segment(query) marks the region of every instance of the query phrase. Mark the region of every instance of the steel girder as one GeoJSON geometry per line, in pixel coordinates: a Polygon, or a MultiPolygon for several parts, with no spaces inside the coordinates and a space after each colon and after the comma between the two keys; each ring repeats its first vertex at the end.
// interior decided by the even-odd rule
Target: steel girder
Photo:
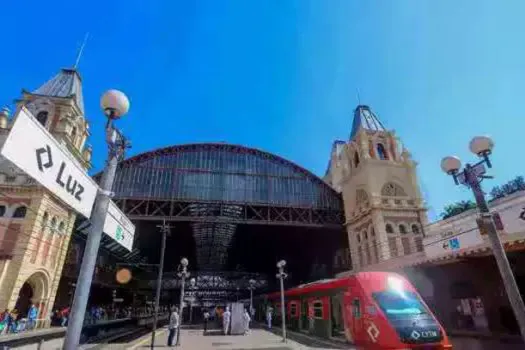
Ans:
{"type": "Polygon", "coordinates": [[[329,209],[283,207],[245,203],[215,202],[200,202],[163,201],[146,199],[126,198],[115,198],[115,202],[128,217],[133,220],[159,220],[218,223],[241,224],[255,224],[284,225],[327,228],[340,230],[344,222],[344,215],[342,211],[329,209]],[[200,207],[208,207],[208,210],[195,211],[196,204],[200,207]],[[240,211],[239,215],[231,215],[232,207],[240,211]]]}

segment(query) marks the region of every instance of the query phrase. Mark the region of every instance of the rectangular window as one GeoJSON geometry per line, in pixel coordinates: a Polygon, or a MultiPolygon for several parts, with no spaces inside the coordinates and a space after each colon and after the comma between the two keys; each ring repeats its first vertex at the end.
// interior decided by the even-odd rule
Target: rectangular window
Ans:
{"type": "Polygon", "coordinates": [[[319,319],[323,319],[323,305],[322,301],[315,301],[313,304],[314,318],[319,319]]]}
{"type": "Polygon", "coordinates": [[[360,300],[358,299],[354,299],[352,304],[353,308],[353,314],[354,318],[359,318],[361,317],[360,300]]]}
{"type": "Polygon", "coordinates": [[[298,316],[297,315],[297,305],[296,303],[292,303],[290,306],[290,315],[294,317],[298,316]]]}

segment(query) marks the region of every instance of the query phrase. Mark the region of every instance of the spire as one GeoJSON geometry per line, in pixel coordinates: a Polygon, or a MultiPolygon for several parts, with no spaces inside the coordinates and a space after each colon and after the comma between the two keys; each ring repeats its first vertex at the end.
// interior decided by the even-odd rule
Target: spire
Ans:
{"type": "Polygon", "coordinates": [[[31,93],[38,95],[61,98],[73,98],[81,112],[84,116],[84,107],[82,89],[81,77],[76,69],[64,68],[58,74],[31,93]]]}
{"type": "Polygon", "coordinates": [[[355,108],[353,122],[350,139],[353,139],[357,133],[361,128],[372,131],[387,131],[383,125],[378,118],[367,105],[359,105],[355,108]]]}

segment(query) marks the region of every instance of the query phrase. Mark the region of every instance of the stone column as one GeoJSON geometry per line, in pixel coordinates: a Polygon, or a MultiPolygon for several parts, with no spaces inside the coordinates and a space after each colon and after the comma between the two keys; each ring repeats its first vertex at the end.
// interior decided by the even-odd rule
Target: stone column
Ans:
{"type": "Polygon", "coordinates": [[[387,260],[391,258],[391,256],[388,244],[388,239],[387,234],[385,228],[385,223],[382,215],[380,211],[375,208],[372,212],[372,221],[373,225],[376,235],[376,243],[378,246],[378,250],[381,261],[387,260]]]}

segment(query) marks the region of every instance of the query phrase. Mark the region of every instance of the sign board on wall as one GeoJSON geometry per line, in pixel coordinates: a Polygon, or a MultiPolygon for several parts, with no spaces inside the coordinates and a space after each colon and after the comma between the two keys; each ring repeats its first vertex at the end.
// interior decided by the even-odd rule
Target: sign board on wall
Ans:
{"type": "Polygon", "coordinates": [[[424,240],[424,246],[426,256],[430,258],[457,252],[462,249],[469,248],[484,243],[483,239],[480,234],[478,228],[473,228],[459,234],[452,232],[442,233],[429,237],[424,240]]]}
{"type": "Polygon", "coordinates": [[[134,239],[135,227],[132,223],[113,201],[110,201],[108,208],[108,212],[104,224],[104,233],[105,233],[131,252],[133,244],[134,239]]]}
{"type": "Polygon", "coordinates": [[[86,217],[90,217],[97,193],[98,187],[92,178],[88,176],[85,170],[70,152],[53,137],[31,114],[27,109],[22,108],[19,113],[13,126],[4,144],[0,153],[11,162],[46,188],[77,212],[86,217]]]}

